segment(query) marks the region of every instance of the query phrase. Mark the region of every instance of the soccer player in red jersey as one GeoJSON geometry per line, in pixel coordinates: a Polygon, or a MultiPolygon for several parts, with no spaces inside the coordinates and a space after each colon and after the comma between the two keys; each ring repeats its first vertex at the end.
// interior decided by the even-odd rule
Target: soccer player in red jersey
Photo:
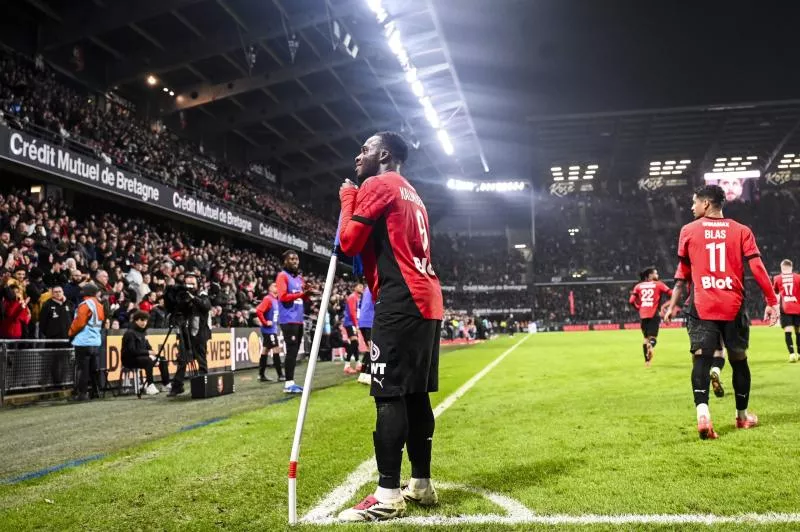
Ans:
{"type": "Polygon", "coordinates": [[[785,258],[781,263],[781,274],[774,276],[773,287],[780,301],[781,309],[780,322],[785,334],[785,340],[789,353],[789,362],[796,362],[798,354],[795,350],[792,340],[792,332],[794,331],[798,351],[800,351],[800,303],[798,299],[800,292],[800,275],[793,273],[793,264],[791,260],[785,258]]]}
{"type": "Polygon", "coordinates": [[[662,295],[672,296],[672,290],[660,280],[656,267],[648,267],[640,273],[640,282],[635,286],[628,302],[639,311],[643,339],[643,353],[646,367],[649,367],[654,354],[660,323],[660,317],[658,310],[662,295]]]}
{"type": "Polygon", "coordinates": [[[681,228],[678,246],[679,266],[675,276],[676,282],[672,297],[665,311],[665,320],[670,320],[685,283],[690,279],[693,287],[689,305],[684,309],[694,362],[691,379],[697,413],[698,431],[701,439],[714,439],[718,437],[713,428],[708,403],[713,357],[721,339],[727,351],[732,370],[737,414],[735,427],[745,429],[757,426],[758,418],[747,411],[750,391],[751,377],[747,359],[747,350],[749,346],[749,320],[744,307],[744,262],[746,261],[766,300],[764,319],[774,326],[780,314],[776,298],[752,231],[746,226],[724,216],[722,211],[725,201],[725,193],[718,185],[708,185],[697,189],[693,197],[692,212],[696,220],[681,228]]]}
{"type": "Polygon", "coordinates": [[[438,390],[438,361],[443,302],[440,284],[431,263],[430,232],[426,207],[415,190],[399,172],[408,155],[408,146],[401,136],[392,132],[380,132],[366,140],[355,162],[359,188],[348,180],[341,186],[340,245],[342,251],[350,257],[360,252],[368,285],[376,300],[370,357],[371,393],[376,403],[377,417],[373,439],[379,475],[377,490],[354,507],[339,513],[339,519],[346,521],[374,521],[404,516],[406,499],[422,505],[432,505],[439,501],[430,478],[430,468],[434,419],[429,393],[438,390]],[[405,444],[411,464],[411,481],[405,489],[400,490],[402,450],[405,444]]]}

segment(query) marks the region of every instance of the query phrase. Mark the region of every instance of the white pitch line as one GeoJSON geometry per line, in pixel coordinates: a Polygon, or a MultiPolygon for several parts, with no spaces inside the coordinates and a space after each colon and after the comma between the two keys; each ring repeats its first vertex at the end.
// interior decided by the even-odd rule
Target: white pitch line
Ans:
{"type": "MultiPolygon", "coordinates": [[[[349,474],[345,481],[329,493],[311,510],[301,519],[305,522],[320,522],[331,518],[333,514],[343,503],[352,498],[361,486],[375,478],[377,471],[374,455],[359,465],[353,472],[349,474]]],[[[437,418],[467,392],[482,378],[527,339],[530,335],[526,335],[518,342],[501,354],[433,409],[434,417],[437,418]]]]}

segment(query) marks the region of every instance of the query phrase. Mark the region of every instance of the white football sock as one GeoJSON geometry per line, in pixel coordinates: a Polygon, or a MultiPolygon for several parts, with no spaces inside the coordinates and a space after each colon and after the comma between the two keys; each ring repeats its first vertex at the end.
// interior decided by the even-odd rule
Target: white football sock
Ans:
{"type": "Polygon", "coordinates": [[[711,418],[709,409],[708,404],[701,403],[696,406],[697,413],[697,417],[698,421],[699,421],[701,417],[705,417],[709,419],[710,420],[711,418]]]}
{"type": "Polygon", "coordinates": [[[747,419],[747,415],[748,415],[747,409],[743,409],[745,410],[737,410],[737,418],[741,420],[743,420],[747,419]]]}
{"type": "Polygon", "coordinates": [[[402,496],[399,488],[395,488],[391,489],[378,486],[375,491],[374,496],[378,501],[386,503],[390,502],[394,502],[403,497],[402,496]]]}
{"type": "Polygon", "coordinates": [[[712,367],[710,371],[710,373],[716,374],[719,378],[720,372],[720,368],[716,367],[712,367]]]}

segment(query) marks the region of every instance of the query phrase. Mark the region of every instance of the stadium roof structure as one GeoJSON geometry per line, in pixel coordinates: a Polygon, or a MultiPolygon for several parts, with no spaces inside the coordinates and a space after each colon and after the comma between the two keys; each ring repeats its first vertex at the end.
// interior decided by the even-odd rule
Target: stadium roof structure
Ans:
{"type": "Polygon", "coordinates": [[[754,7],[751,2],[715,0],[699,3],[645,2],[638,0],[256,0],[9,0],[0,23],[0,41],[18,50],[43,54],[47,61],[97,90],[112,90],[156,116],[162,115],[168,127],[236,160],[266,163],[293,190],[332,193],[353,168],[353,158],[365,136],[379,129],[399,129],[418,147],[409,169],[412,177],[444,186],[448,178],[514,180],[552,177],[549,169],[560,163],[597,164],[597,180],[610,171],[638,171],[641,161],[685,157],[697,166],[718,151],[751,152],[765,163],[782,142],[792,144],[796,117],[795,87],[800,86],[800,73],[786,58],[798,55],[800,44],[794,37],[800,4],[767,0],[754,7]],[[448,155],[438,129],[446,130],[454,154],[448,155]],[[415,69],[413,77],[403,65],[410,60],[415,69]],[[437,115],[432,119],[419,94],[437,115]],[[743,106],[739,102],[782,102],[743,106]]]}
{"type": "Polygon", "coordinates": [[[597,165],[598,169],[597,180],[610,178],[635,183],[637,179],[654,175],[701,175],[721,166],[739,169],[755,169],[765,172],[777,170],[784,159],[784,154],[800,150],[800,100],[790,101],[745,103],[636,111],[529,117],[532,130],[531,142],[534,148],[536,175],[541,184],[569,179],[569,165],[597,165]]]}
{"type": "Polygon", "coordinates": [[[101,90],[112,89],[121,96],[140,105],[144,102],[160,112],[171,129],[181,128],[187,137],[210,144],[214,139],[227,138],[226,151],[235,152],[232,146],[239,143],[248,162],[267,162],[286,184],[309,188],[329,181],[334,187],[352,171],[359,146],[370,132],[385,129],[401,130],[419,150],[414,166],[423,175],[463,174],[472,154],[482,151],[441,32],[433,0],[376,2],[388,13],[382,22],[375,18],[374,2],[351,0],[142,0],[136,2],[101,0],[14,0],[5,19],[16,21],[2,39],[12,45],[31,40],[30,34],[38,35],[37,52],[79,80],[101,90]],[[387,39],[386,23],[392,23],[402,36],[402,45],[441,125],[458,148],[451,157],[443,151],[434,129],[387,39]],[[78,56],[83,67],[74,68],[78,56]]]}

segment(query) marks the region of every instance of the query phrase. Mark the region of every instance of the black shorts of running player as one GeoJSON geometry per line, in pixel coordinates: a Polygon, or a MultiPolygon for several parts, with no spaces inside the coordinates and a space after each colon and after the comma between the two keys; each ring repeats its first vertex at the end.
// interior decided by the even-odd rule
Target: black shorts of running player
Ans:
{"type": "Polygon", "coordinates": [[[434,392],[438,390],[439,345],[441,326],[441,321],[425,319],[409,315],[392,313],[376,313],[373,324],[369,368],[371,375],[371,396],[376,397],[394,397],[417,393],[434,392]]]}
{"type": "Polygon", "coordinates": [[[780,319],[780,324],[781,328],[792,327],[796,329],[800,327],[800,315],[794,314],[781,314],[780,319]]]}
{"type": "Polygon", "coordinates": [[[740,352],[748,350],[749,344],[750,320],[745,310],[741,308],[733,321],[726,321],[703,320],[693,314],[686,313],[686,323],[690,341],[690,352],[694,354],[699,350],[720,350],[720,340],[728,351],[740,352]]]}
{"type": "Polygon", "coordinates": [[[346,333],[347,335],[347,339],[357,338],[358,336],[356,329],[354,326],[345,326],[346,333]]]}
{"type": "Polygon", "coordinates": [[[657,314],[650,318],[645,318],[641,319],[641,329],[644,337],[657,337],[658,335],[661,320],[660,316],[657,314]]]}
{"type": "Polygon", "coordinates": [[[263,345],[264,349],[271,349],[275,348],[279,346],[278,337],[277,333],[262,333],[263,345]]]}
{"type": "Polygon", "coordinates": [[[303,330],[303,324],[287,323],[289,324],[283,324],[280,326],[285,344],[290,345],[300,345],[302,340],[303,330]]]}

